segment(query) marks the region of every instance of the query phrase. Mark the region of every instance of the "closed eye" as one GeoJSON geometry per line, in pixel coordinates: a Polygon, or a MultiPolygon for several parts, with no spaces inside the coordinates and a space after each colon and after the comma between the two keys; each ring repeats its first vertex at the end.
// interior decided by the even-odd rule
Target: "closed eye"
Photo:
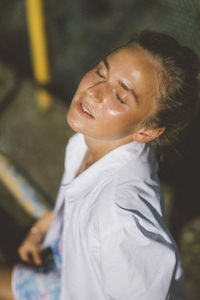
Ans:
{"type": "MultiPolygon", "coordinates": [[[[107,78],[105,76],[100,73],[99,69],[96,69],[95,73],[101,78],[105,80],[107,78]]],[[[117,92],[116,95],[117,99],[121,102],[120,103],[124,104],[125,103],[121,98],[117,92]]]]}
{"type": "Polygon", "coordinates": [[[100,73],[98,69],[97,68],[96,73],[97,75],[102,78],[105,79],[105,77],[100,73]]]}
{"type": "Polygon", "coordinates": [[[125,102],[120,98],[119,94],[116,94],[117,99],[122,103],[124,104],[125,102]]]}

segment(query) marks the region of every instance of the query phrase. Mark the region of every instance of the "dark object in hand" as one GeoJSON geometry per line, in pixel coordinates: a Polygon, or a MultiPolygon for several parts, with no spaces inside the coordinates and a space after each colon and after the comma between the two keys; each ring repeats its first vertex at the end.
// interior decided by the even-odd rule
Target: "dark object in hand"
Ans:
{"type": "Polygon", "coordinates": [[[54,259],[53,252],[51,248],[52,247],[46,247],[48,248],[44,248],[40,253],[40,257],[41,257],[42,264],[38,266],[34,264],[33,259],[30,253],[29,258],[31,262],[32,260],[32,263],[28,263],[23,261],[20,262],[26,266],[26,267],[35,269],[37,272],[42,273],[47,273],[54,269],[55,264],[54,259]]]}
{"type": "Polygon", "coordinates": [[[37,266],[37,271],[42,273],[46,273],[51,271],[54,267],[55,265],[53,253],[51,248],[50,247],[46,247],[48,248],[44,248],[40,253],[40,255],[42,262],[43,263],[39,266],[37,266]]]}

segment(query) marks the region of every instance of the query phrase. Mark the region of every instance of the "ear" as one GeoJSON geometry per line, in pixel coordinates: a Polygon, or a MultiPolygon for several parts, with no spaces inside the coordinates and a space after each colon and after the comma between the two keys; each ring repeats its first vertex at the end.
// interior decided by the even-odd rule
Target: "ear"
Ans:
{"type": "Polygon", "coordinates": [[[155,139],[159,136],[165,131],[165,127],[160,127],[162,128],[150,128],[144,129],[144,128],[133,134],[133,140],[134,140],[141,143],[146,143],[151,141],[155,139]]]}

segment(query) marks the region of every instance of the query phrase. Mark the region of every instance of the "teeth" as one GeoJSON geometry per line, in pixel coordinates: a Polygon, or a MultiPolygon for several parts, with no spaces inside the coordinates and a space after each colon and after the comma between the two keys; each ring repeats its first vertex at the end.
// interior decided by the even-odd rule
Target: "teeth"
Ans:
{"type": "Polygon", "coordinates": [[[91,115],[89,111],[82,105],[84,104],[81,104],[83,111],[90,115],[91,115]]]}

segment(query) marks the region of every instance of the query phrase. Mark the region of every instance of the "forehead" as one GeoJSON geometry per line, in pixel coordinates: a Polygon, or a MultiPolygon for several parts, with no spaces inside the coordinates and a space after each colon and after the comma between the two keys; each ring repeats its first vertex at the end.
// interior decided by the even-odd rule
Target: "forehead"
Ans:
{"type": "Polygon", "coordinates": [[[122,79],[126,81],[136,89],[139,94],[149,96],[157,96],[158,88],[158,76],[159,62],[149,53],[143,49],[139,46],[135,45],[136,46],[130,46],[119,49],[113,52],[107,57],[107,61],[109,65],[110,72],[118,76],[122,79]]]}
{"type": "Polygon", "coordinates": [[[144,69],[144,71],[147,71],[151,69],[155,66],[155,58],[149,52],[138,45],[133,45],[135,46],[128,46],[120,48],[116,50],[109,54],[107,58],[111,61],[116,64],[120,64],[123,69],[126,68],[130,70],[133,68],[144,69]]]}

